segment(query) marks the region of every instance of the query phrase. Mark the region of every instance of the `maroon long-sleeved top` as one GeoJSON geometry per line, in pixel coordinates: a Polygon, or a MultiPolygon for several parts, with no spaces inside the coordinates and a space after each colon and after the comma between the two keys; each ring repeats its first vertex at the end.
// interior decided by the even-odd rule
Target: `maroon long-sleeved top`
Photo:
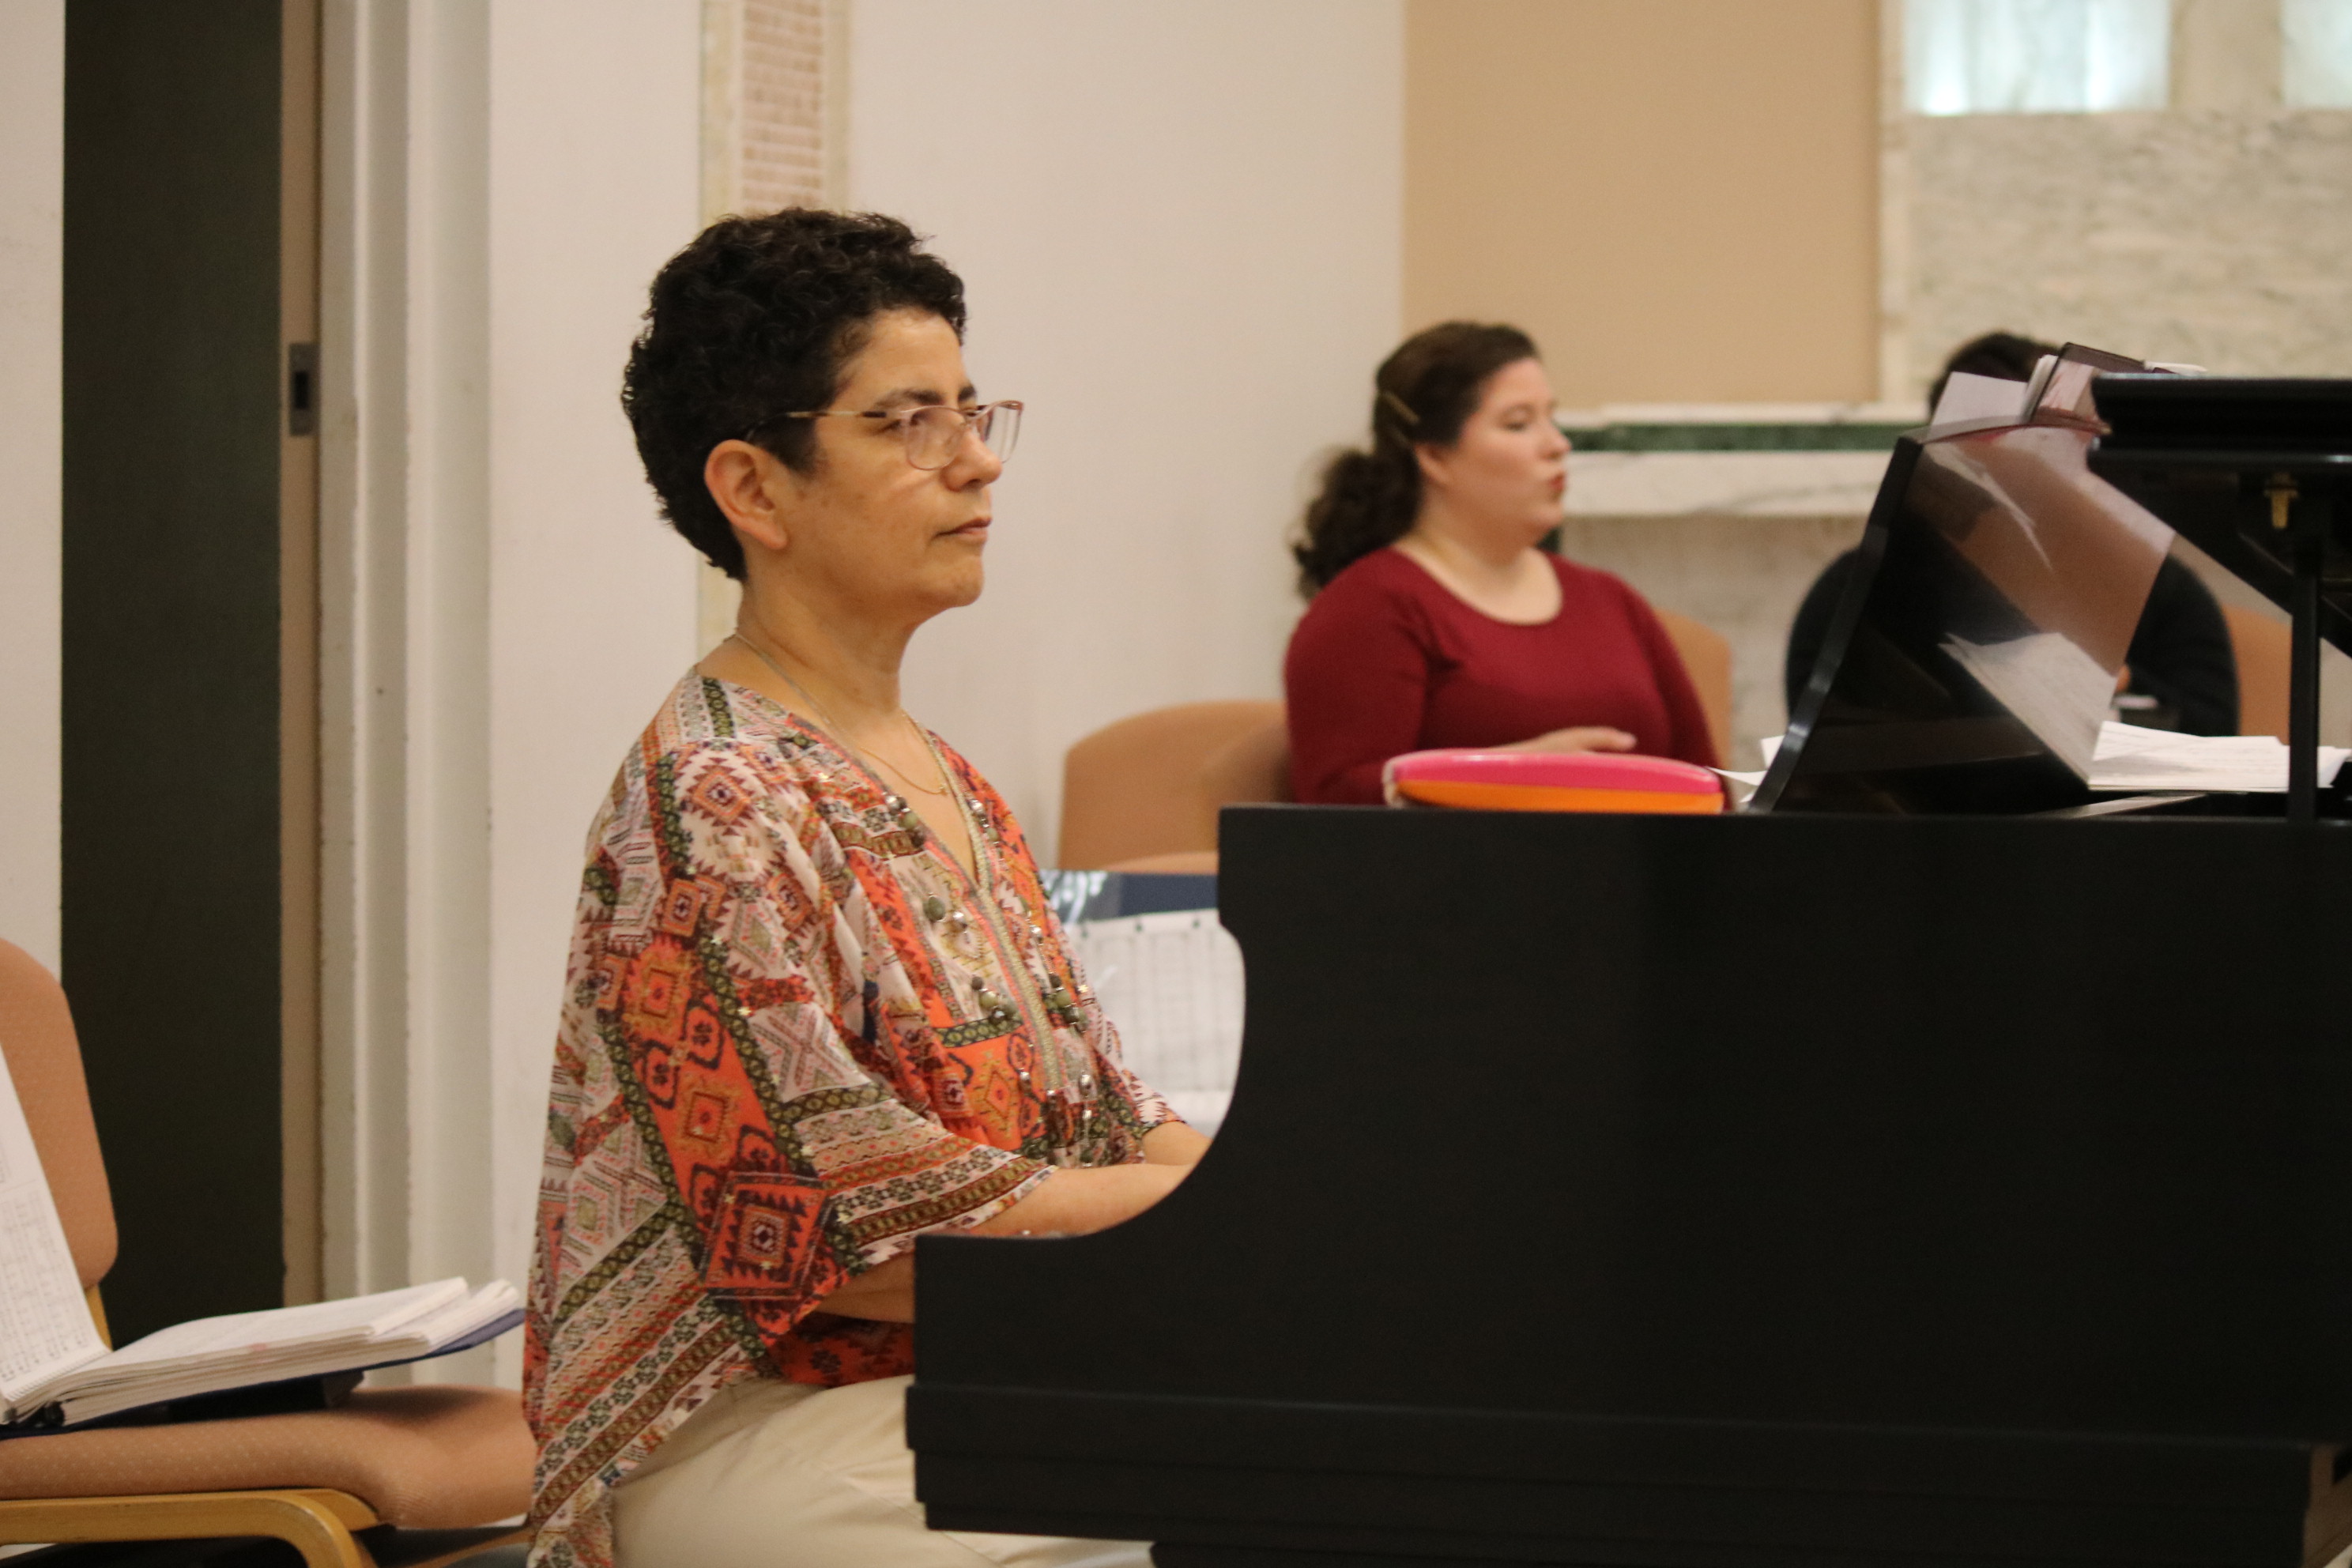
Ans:
{"type": "Polygon", "coordinates": [[[1566,727],[1607,725],[1633,733],[1638,752],[1713,766],[1717,763],[1702,707],[1670,638],[1641,595],[1614,575],[1550,557],[1562,588],[1562,607],[1551,620],[1531,626],[1497,621],[1461,601],[1405,554],[1386,547],[1351,563],[1314,598],[1292,636],[1285,666],[1294,794],[1302,803],[1378,803],[1382,765],[1391,756],[1423,749],[1504,745],[1566,727]]]}

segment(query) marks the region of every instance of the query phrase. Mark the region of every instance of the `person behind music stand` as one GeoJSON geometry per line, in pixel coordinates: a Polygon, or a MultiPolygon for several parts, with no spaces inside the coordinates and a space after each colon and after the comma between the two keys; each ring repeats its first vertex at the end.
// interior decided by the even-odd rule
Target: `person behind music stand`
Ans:
{"type": "Polygon", "coordinates": [[[1023,408],[979,402],[963,367],[963,286],[895,218],[797,209],[715,223],[660,271],[623,391],[646,473],[672,525],[744,588],[737,631],[681,680],[633,747],[592,831],[556,1049],[526,1357],[526,1399],[540,1442],[534,1562],[570,1568],[826,1568],[838,1564],[1145,1568],[1142,1543],[927,1531],[904,1434],[904,1394],[913,1364],[913,1241],[922,1232],[1090,1233],[1135,1215],[1175,1188],[1207,1143],[1122,1066],[1118,1039],[1076,964],[1017,823],[984,778],[899,707],[900,657],[921,624],[979,596],[992,498],[1023,408]]]}
{"type": "Polygon", "coordinates": [[[1554,422],[1554,395],[1534,342],[1509,325],[1451,321],[1408,338],[1375,372],[1368,446],[1333,456],[1292,551],[1309,605],[1293,634],[1284,668],[1295,799],[1314,804],[1371,804],[1382,799],[1381,771],[1391,757],[1433,747],[1559,752],[1636,751],[1711,767],[1718,763],[1704,710],[1670,636],[1642,595],[1615,575],[1568,562],[1545,547],[1562,521],[1570,441],[1554,422]]]}
{"type": "MultiPolygon", "coordinates": [[[[2168,555],[2161,565],[2126,655],[2126,683],[2118,693],[2117,711],[2129,723],[2207,735],[2235,734],[2239,721],[2239,691],[2234,655],[2225,617],[2209,588],[2180,561],[2168,555]]],[[[1827,566],[1802,600],[1790,629],[1784,665],[1784,693],[1791,714],[1809,679],[1856,558],[1850,549],[1827,566]]],[[[1927,405],[1931,416],[1952,374],[1961,373],[2021,382],[2030,381],[2040,359],[2060,352],[2056,346],[1999,331],[1978,338],[1957,350],[1931,388],[1927,405]]]]}

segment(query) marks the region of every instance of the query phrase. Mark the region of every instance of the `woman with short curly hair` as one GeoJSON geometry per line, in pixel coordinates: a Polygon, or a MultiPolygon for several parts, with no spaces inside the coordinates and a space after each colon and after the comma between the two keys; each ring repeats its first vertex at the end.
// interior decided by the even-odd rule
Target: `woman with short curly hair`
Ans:
{"type": "Polygon", "coordinates": [[[534,1562],[593,1568],[782,1568],[980,1563],[1142,1568],[1138,1543],[927,1532],[914,1500],[901,1398],[913,1363],[913,1239],[926,1230],[1090,1232],[1131,1217],[1174,1188],[1206,1143],[1129,1072],[1055,920],[1018,826],[983,778],[899,705],[899,660],[918,627],[980,595],[991,500],[1022,405],[978,401],[961,362],[962,285],[901,223],[882,216],[796,210],[716,223],[661,271],[623,393],[648,477],[672,525],[744,587],[738,629],[677,687],[627,758],[591,834],[553,1078],[527,1348],[527,1402],[540,1442],[534,1562]]]}
{"type": "Polygon", "coordinates": [[[1552,391],[1532,340],[1513,327],[1455,321],[1429,328],[1401,345],[1376,372],[1370,446],[1332,458],[1294,552],[1310,604],[1288,647],[1285,670],[1295,798],[1307,803],[1377,803],[1384,763],[1399,754],[1430,748],[1642,752],[1713,766],[1717,761],[1701,705],[1672,642],[1647,603],[1618,577],[1567,562],[1541,546],[1561,521],[1570,443],[1555,424],[1552,391]]]}

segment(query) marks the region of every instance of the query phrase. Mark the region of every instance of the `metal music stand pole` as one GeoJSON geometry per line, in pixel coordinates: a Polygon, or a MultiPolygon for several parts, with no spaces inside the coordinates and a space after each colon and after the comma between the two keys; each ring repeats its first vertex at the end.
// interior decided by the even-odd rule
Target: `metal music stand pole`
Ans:
{"type": "Polygon", "coordinates": [[[2320,593],[2326,531],[2332,510],[2326,490],[2307,496],[2299,492],[2292,475],[2274,472],[2264,492],[2271,500],[2273,528],[2290,531],[2293,573],[2291,597],[2291,679],[2290,683],[2288,820],[2296,824],[2315,822],[2320,705],[2320,593]]]}

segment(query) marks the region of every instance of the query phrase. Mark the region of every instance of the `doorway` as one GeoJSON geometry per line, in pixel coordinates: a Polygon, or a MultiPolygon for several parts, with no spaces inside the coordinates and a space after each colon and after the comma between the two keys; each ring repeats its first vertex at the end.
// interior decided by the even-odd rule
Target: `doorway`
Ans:
{"type": "Polygon", "coordinates": [[[69,0],[67,9],[64,265],[62,971],[79,1031],[121,1239],[105,1298],[119,1342],[191,1317],[314,1300],[318,1290],[317,1179],[316,418],[317,0],[69,0]]]}

